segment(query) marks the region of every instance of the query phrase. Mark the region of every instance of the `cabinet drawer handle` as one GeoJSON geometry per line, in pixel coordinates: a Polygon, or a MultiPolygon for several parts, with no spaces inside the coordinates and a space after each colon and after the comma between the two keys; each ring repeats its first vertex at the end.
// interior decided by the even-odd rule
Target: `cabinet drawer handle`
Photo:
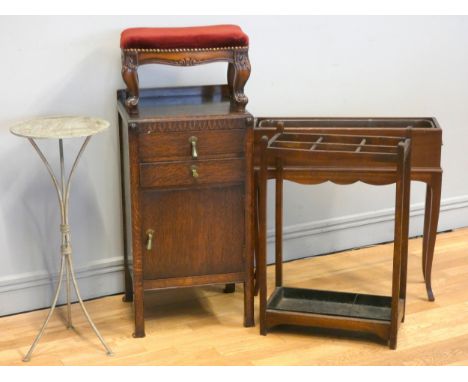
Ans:
{"type": "Polygon", "coordinates": [[[152,250],[153,239],[154,231],[155,230],[149,229],[146,232],[147,237],[146,248],[148,251],[152,250]]]}
{"type": "Polygon", "coordinates": [[[191,136],[189,139],[189,141],[191,145],[191,154],[193,159],[197,159],[198,158],[197,145],[198,138],[195,136],[191,136]]]}
{"type": "Polygon", "coordinates": [[[193,165],[192,164],[191,169],[192,177],[194,178],[198,178],[199,176],[199,174],[197,170],[197,166],[193,165]]]}

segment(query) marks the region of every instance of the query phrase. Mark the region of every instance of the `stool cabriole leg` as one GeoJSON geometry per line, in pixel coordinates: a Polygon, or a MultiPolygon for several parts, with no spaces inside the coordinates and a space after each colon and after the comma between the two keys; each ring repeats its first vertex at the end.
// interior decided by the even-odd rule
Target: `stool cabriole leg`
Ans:
{"type": "Polygon", "coordinates": [[[121,72],[124,83],[125,82],[127,89],[127,97],[125,101],[125,105],[129,110],[133,110],[137,107],[139,99],[139,82],[137,70],[138,68],[138,53],[134,51],[130,51],[122,50],[122,67],[121,72]]]}
{"type": "Polygon", "coordinates": [[[60,231],[61,229],[61,264],[57,286],[50,310],[39,332],[25,357],[24,356],[23,361],[28,362],[37,344],[41,338],[56,306],[62,285],[62,280],[64,275],[64,271],[66,272],[67,292],[67,328],[73,328],[71,317],[71,304],[70,281],[73,282],[74,288],[80,304],[89,323],[97,336],[105,348],[108,355],[112,355],[112,352],[101,336],[91,319],[87,311],[81,298],[73,268],[71,257],[72,252],[68,217],[70,188],[72,176],[75,170],[79,160],[84,150],[92,136],[88,136],[81,147],[74,162],[67,180],[65,178],[63,143],[62,139],[59,139],[60,165],[61,178],[59,183],[50,165],[42,152],[33,139],[29,138],[30,142],[37,152],[47,169],[51,177],[56,190],[59,201],[61,220],[60,231]]]}
{"type": "Polygon", "coordinates": [[[247,50],[234,50],[234,62],[228,65],[228,83],[231,93],[232,100],[237,111],[245,111],[245,108],[248,102],[248,98],[244,93],[244,87],[250,76],[251,68],[247,50]]]}

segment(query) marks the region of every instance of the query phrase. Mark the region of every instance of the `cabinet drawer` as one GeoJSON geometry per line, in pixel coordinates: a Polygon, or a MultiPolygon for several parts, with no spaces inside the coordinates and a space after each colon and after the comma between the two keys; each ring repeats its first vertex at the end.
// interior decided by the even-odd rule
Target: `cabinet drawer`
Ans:
{"type": "Polygon", "coordinates": [[[245,163],[244,159],[226,159],[222,160],[197,160],[181,162],[149,163],[140,164],[140,183],[141,187],[149,188],[154,187],[167,187],[222,183],[230,183],[243,182],[245,175],[245,163]]]}
{"type": "Polygon", "coordinates": [[[244,154],[245,129],[229,129],[231,130],[174,132],[162,133],[140,134],[138,138],[139,142],[139,156],[141,161],[146,162],[177,160],[188,160],[192,159],[192,139],[196,141],[194,145],[199,159],[206,159],[218,157],[238,157],[244,154]]]}

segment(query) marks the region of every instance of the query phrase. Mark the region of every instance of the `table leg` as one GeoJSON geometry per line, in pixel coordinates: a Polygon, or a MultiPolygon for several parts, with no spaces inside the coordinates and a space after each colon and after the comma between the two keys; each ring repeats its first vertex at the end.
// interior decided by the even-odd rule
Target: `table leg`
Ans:
{"type": "Polygon", "coordinates": [[[81,297],[74,272],[70,253],[66,258],[71,277],[78,300],[84,314],[88,322],[92,328],[98,338],[104,347],[107,355],[113,355],[112,350],[108,346],[93,322],[87,310],[81,297]]]}
{"type": "Polygon", "coordinates": [[[432,194],[432,190],[431,183],[427,182],[426,185],[425,211],[424,216],[423,242],[422,245],[422,270],[424,279],[425,279],[426,263],[426,256],[429,233],[431,206],[432,194]]]}
{"type": "Polygon", "coordinates": [[[65,264],[64,258],[62,255],[61,262],[60,271],[55,294],[48,314],[41,328],[31,346],[28,352],[23,359],[24,363],[30,361],[33,352],[37,344],[41,338],[50,319],[55,309],[57,302],[62,283],[63,275],[65,264]]]}
{"type": "MultiPolygon", "coordinates": [[[[71,306],[71,300],[70,269],[66,263],[66,281],[67,303],[67,329],[72,329],[71,306]]],[[[63,140],[60,138],[59,143],[60,164],[61,194],[62,196],[66,194],[65,173],[64,155],[63,146],[63,140]]],[[[68,237],[63,240],[62,245],[67,245],[66,240],[70,239],[68,237]]],[[[63,212],[62,215],[62,224],[65,224],[64,219],[63,212]]],[[[66,227],[67,231],[66,234],[70,234],[68,233],[69,227],[66,227]]],[[[62,231],[62,240],[64,234],[62,231]]]]}
{"type": "Polygon", "coordinates": [[[66,273],[67,293],[67,329],[71,329],[73,328],[71,314],[71,288],[70,281],[71,283],[70,276],[70,271],[69,267],[66,267],[66,273]]]}
{"type": "Polygon", "coordinates": [[[60,185],[50,165],[42,152],[33,139],[29,138],[29,140],[45,165],[52,179],[58,197],[61,217],[61,223],[60,227],[62,243],[61,244],[61,264],[57,286],[50,310],[39,332],[25,357],[22,360],[26,362],[29,361],[36,346],[42,336],[56,306],[59,294],[61,289],[64,270],[66,270],[67,294],[67,328],[72,328],[71,314],[70,287],[70,278],[73,283],[77,297],[84,314],[93,330],[103,345],[108,355],[112,355],[112,351],[105,342],[90,317],[85,307],[80,294],[73,268],[71,258],[72,250],[71,246],[70,227],[68,221],[68,214],[70,187],[72,176],[80,158],[91,137],[88,135],[79,151],[71,169],[67,180],[65,180],[63,143],[62,139],[59,140],[61,172],[60,185]]]}
{"type": "Polygon", "coordinates": [[[423,248],[422,265],[423,275],[425,280],[426,288],[429,301],[435,301],[431,281],[434,252],[440,208],[441,193],[442,177],[442,173],[434,173],[431,178],[431,182],[427,184],[426,191],[425,217],[424,224],[423,248]]]}

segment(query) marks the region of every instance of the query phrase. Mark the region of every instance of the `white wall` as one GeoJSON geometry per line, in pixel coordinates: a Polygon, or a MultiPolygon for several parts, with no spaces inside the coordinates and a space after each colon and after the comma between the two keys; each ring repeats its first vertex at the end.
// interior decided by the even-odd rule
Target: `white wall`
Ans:
{"type": "MultiPolygon", "coordinates": [[[[468,179],[467,175],[468,121],[468,17],[0,17],[1,80],[0,108],[0,315],[47,306],[53,289],[50,281],[56,274],[59,258],[59,218],[55,194],[46,170],[27,140],[10,135],[8,127],[16,121],[40,115],[61,114],[80,114],[100,116],[111,121],[111,130],[93,138],[78,168],[72,189],[70,214],[76,267],[84,297],[88,298],[123,291],[118,147],[115,104],[115,90],[124,86],[120,76],[119,34],[123,28],[138,26],[181,26],[223,23],[240,24],[251,38],[252,75],[245,89],[250,101],[248,108],[255,116],[436,116],[444,130],[443,166],[444,174],[440,230],[468,225],[468,179]]],[[[318,254],[392,239],[393,187],[373,187],[359,184],[343,187],[326,184],[310,188],[289,183],[286,189],[285,240],[286,258],[292,258],[318,254]]],[[[140,69],[142,86],[165,86],[225,82],[225,64],[214,64],[191,68],[153,66],[140,69]]],[[[422,204],[424,200],[424,186],[413,182],[411,234],[422,233],[422,204]]],[[[43,141],[39,143],[53,163],[57,163],[58,149],[56,141],[43,141]]],[[[66,141],[66,152],[70,157],[78,150],[79,141],[66,141]]]]}

